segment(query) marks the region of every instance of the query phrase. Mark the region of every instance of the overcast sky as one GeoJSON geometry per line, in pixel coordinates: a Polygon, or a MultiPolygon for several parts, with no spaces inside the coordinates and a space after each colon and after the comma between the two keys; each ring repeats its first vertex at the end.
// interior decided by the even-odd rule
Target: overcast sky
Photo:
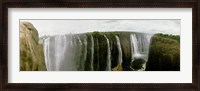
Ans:
{"type": "Polygon", "coordinates": [[[19,22],[26,21],[32,23],[37,30],[38,30],[39,34],[40,37],[46,35],[60,35],[72,33],[80,33],[96,31],[129,31],[147,33],[153,33],[151,34],[158,33],[164,33],[169,34],[180,35],[180,20],[22,20],[19,22]]]}

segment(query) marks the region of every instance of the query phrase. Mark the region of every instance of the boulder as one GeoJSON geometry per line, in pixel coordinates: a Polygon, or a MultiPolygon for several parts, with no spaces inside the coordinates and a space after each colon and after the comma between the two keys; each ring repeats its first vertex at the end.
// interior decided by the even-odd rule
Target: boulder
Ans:
{"type": "Polygon", "coordinates": [[[140,70],[144,70],[146,68],[144,67],[147,61],[148,60],[146,60],[143,58],[136,58],[131,64],[131,66],[132,70],[136,71],[140,70]]]}

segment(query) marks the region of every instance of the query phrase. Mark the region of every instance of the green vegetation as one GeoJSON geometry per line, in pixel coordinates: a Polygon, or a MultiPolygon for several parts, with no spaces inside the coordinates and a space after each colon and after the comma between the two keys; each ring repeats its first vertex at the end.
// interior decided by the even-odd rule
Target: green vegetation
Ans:
{"type": "Polygon", "coordinates": [[[149,56],[147,64],[147,66],[146,70],[149,71],[163,71],[180,70],[180,37],[176,35],[160,34],[155,34],[152,38],[152,39],[150,47],[149,56]]]}
{"type": "Polygon", "coordinates": [[[167,34],[157,33],[159,34],[155,34],[155,36],[165,38],[173,39],[179,42],[180,44],[180,36],[179,35],[175,35],[167,34]]]}

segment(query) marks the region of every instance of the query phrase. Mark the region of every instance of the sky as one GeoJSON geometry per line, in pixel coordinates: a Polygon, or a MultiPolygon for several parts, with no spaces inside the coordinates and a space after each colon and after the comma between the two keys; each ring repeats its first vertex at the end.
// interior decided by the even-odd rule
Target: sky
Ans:
{"type": "Polygon", "coordinates": [[[40,37],[46,35],[51,35],[49,36],[56,35],[62,35],[72,33],[82,33],[96,31],[128,31],[137,32],[154,34],[157,33],[171,34],[176,35],[180,35],[181,27],[181,21],[179,20],[20,20],[20,22],[22,22],[24,21],[32,23],[34,27],[38,30],[39,34],[40,37]]]}

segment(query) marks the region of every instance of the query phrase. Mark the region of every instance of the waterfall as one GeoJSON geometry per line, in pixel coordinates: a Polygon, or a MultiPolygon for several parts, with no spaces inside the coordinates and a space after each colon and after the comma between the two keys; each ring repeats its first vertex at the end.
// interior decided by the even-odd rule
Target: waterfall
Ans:
{"type": "Polygon", "coordinates": [[[74,60],[73,62],[74,58],[74,55],[75,51],[73,46],[71,46],[73,42],[70,41],[73,41],[73,37],[72,36],[68,37],[67,37],[64,35],[56,35],[58,36],[53,36],[46,39],[45,40],[44,45],[43,43],[44,47],[44,51],[45,59],[46,66],[48,71],[53,71],[64,70],[68,70],[73,71],[71,70],[76,70],[74,60]]]}
{"type": "Polygon", "coordinates": [[[79,35],[77,35],[78,40],[81,45],[82,45],[82,43],[80,39],[79,35]]]}
{"type": "Polygon", "coordinates": [[[60,41],[60,36],[56,36],[55,39],[55,52],[56,60],[55,58],[56,65],[55,70],[59,70],[59,64],[61,60],[62,59],[60,59],[62,54],[59,52],[63,51],[59,49],[61,49],[60,46],[62,41],[60,41]]]}
{"type": "Polygon", "coordinates": [[[150,40],[152,36],[151,34],[131,34],[130,36],[131,44],[132,58],[133,61],[134,59],[135,58],[145,56],[147,57],[145,58],[148,58],[148,54],[149,50],[150,40]]]}
{"type": "Polygon", "coordinates": [[[49,39],[51,38],[48,38],[44,40],[44,45],[43,43],[44,47],[43,46],[44,50],[43,48],[44,52],[45,62],[47,70],[50,70],[50,63],[48,62],[51,62],[47,60],[49,60],[48,57],[49,59],[49,55],[47,55],[49,52],[49,39]]]}
{"type": "Polygon", "coordinates": [[[107,65],[106,70],[111,71],[111,59],[109,58],[111,58],[110,45],[109,40],[106,36],[106,35],[103,36],[106,38],[107,42],[107,65]]]}
{"type": "Polygon", "coordinates": [[[135,34],[133,35],[132,33],[130,36],[131,44],[131,48],[132,56],[132,60],[133,62],[135,57],[140,57],[141,55],[138,50],[138,42],[135,34]]]}
{"type": "Polygon", "coordinates": [[[98,66],[97,64],[97,70],[99,70],[99,41],[98,38],[96,44],[97,42],[97,62],[98,66]]]}
{"type": "Polygon", "coordinates": [[[115,36],[116,38],[118,51],[119,52],[118,59],[118,64],[122,64],[122,53],[121,44],[118,36],[117,35],[115,36]]]}
{"type": "Polygon", "coordinates": [[[83,66],[85,66],[85,63],[87,59],[87,44],[88,46],[87,41],[87,37],[88,36],[84,35],[84,55],[82,63],[83,63],[83,66]]]}
{"type": "Polygon", "coordinates": [[[139,53],[148,53],[149,50],[150,40],[152,36],[151,34],[137,34],[137,40],[138,44],[137,42],[138,46],[138,49],[139,53]]]}
{"type": "Polygon", "coordinates": [[[55,46],[54,44],[55,48],[55,60],[54,61],[56,62],[56,66],[54,70],[58,71],[59,70],[60,70],[61,65],[60,67],[61,62],[65,60],[64,56],[65,57],[64,53],[65,55],[66,48],[66,44],[67,40],[66,42],[66,36],[64,35],[57,35],[59,36],[55,36],[55,46]]]}
{"type": "MultiPolygon", "coordinates": [[[[137,34],[137,37],[136,34],[131,34],[130,36],[131,48],[132,58],[131,62],[135,63],[133,61],[137,60],[137,61],[142,59],[143,60],[147,61],[148,60],[148,56],[149,50],[150,40],[152,35],[148,34],[150,35],[146,34],[137,34]]],[[[145,62],[141,65],[143,65],[141,69],[137,69],[138,71],[142,71],[146,69],[146,62],[145,62]]],[[[133,70],[135,70],[134,67],[133,70]]]]}
{"type": "MultiPolygon", "coordinates": [[[[148,53],[151,35],[139,33],[132,33],[124,36],[120,36],[115,34],[114,36],[107,34],[94,34],[96,35],[90,34],[90,35],[86,33],[87,34],[74,34],[58,35],[49,37],[43,40],[43,47],[46,67],[48,71],[81,71],[85,70],[89,71],[104,70],[110,71],[113,69],[111,65],[119,65],[123,63],[121,62],[128,63],[131,61],[131,64],[123,64],[128,66],[125,67],[128,67],[142,59],[145,63],[143,63],[145,69],[146,60],[148,60],[148,53]],[[131,50],[131,54],[129,54],[130,56],[125,55],[127,54],[122,54],[122,51],[127,51],[127,50],[131,50]],[[130,39],[130,42],[124,42],[122,45],[122,39],[120,42],[120,38],[123,39],[130,39]],[[126,50],[122,50],[122,46],[124,46],[125,45],[131,46],[126,48],[126,50]],[[125,60],[126,59],[131,59],[129,60],[125,60]],[[124,57],[124,60],[123,59],[122,57],[124,57]]],[[[133,68],[133,70],[137,70],[135,69],[133,68]]],[[[128,53],[130,52],[125,52],[128,53]]]]}
{"type": "Polygon", "coordinates": [[[91,64],[90,64],[92,72],[94,69],[93,70],[93,65],[94,53],[94,40],[92,34],[91,37],[91,61],[90,59],[91,63],[90,61],[91,64]]]}
{"type": "Polygon", "coordinates": [[[70,36],[69,34],[71,40],[70,41],[71,47],[75,46],[73,44],[73,36],[70,32],[70,36]]]}
{"type": "Polygon", "coordinates": [[[75,58],[78,71],[79,70],[83,70],[83,65],[81,61],[82,61],[82,49],[83,45],[82,47],[82,41],[80,39],[79,35],[74,35],[76,36],[76,40],[79,42],[76,42],[76,49],[73,50],[76,50],[75,54],[75,58]]]}

